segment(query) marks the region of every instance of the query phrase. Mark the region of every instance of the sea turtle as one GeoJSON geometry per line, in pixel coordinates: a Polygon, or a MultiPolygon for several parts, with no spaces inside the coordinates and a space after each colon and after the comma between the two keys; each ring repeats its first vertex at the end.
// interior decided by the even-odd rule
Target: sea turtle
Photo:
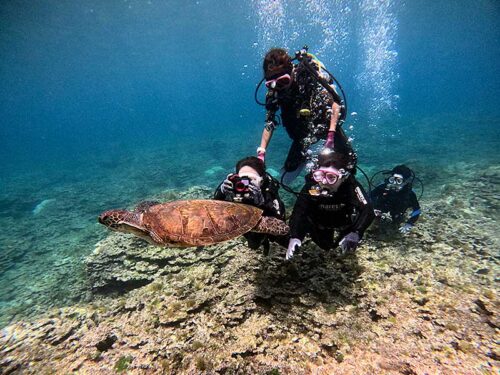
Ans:
{"type": "Polygon", "coordinates": [[[133,211],[121,210],[112,210],[106,211],[99,216],[98,221],[112,230],[136,235],[155,245],[177,247],[203,246],[225,241],[236,237],[250,231],[278,235],[288,235],[289,227],[285,222],[273,217],[262,216],[263,211],[256,207],[244,204],[213,200],[180,200],[166,203],[152,202],[144,202],[138,205],[133,211]]]}

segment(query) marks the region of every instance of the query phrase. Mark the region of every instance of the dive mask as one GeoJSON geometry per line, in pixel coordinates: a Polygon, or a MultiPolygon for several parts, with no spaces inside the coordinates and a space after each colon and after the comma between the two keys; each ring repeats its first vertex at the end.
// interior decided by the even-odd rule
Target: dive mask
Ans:
{"type": "Polygon", "coordinates": [[[348,172],[343,169],[336,170],[338,169],[331,167],[324,167],[313,171],[312,174],[314,181],[318,182],[318,184],[323,191],[332,192],[336,192],[343,181],[349,176],[349,172],[348,172]]]}
{"type": "Polygon", "coordinates": [[[387,179],[387,189],[389,190],[400,191],[406,184],[406,183],[402,175],[398,174],[394,174],[387,179]]]}
{"type": "Polygon", "coordinates": [[[317,182],[327,184],[335,184],[341,175],[341,172],[331,167],[327,167],[329,168],[321,168],[316,170],[312,172],[313,179],[317,182]]]}
{"type": "Polygon", "coordinates": [[[278,90],[286,87],[290,84],[291,80],[291,76],[287,73],[279,76],[276,78],[269,80],[268,79],[265,83],[266,87],[270,89],[276,89],[278,90]]]}

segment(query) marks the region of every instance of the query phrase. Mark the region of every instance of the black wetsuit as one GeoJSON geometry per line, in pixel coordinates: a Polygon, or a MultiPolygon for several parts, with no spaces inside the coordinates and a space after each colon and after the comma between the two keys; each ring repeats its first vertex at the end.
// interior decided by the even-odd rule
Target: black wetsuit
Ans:
{"type": "Polygon", "coordinates": [[[316,184],[308,174],[304,187],[295,204],[290,220],[290,237],[303,240],[308,233],[314,242],[323,249],[331,249],[336,247],[341,239],[350,232],[357,232],[361,239],[365,231],[374,219],[373,208],[364,190],[357,180],[351,175],[340,186],[337,191],[329,196],[311,196],[308,192],[316,184]],[[334,236],[334,231],[338,232],[336,240],[334,236]]]}
{"type": "MultiPolygon", "coordinates": [[[[297,65],[294,69],[294,80],[290,88],[286,90],[269,90],[266,95],[266,128],[272,131],[276,126],[276,112],[281,108],[281,117],[282,123],[289,136],[293,141],[284,165],[285,171],[289,172],[295,170],[306,160],[305,153],[310,146],[322,139],[326,139],[328,133],[333,102],[337,102],[341,106],[341,100],[338,94],[334,97],[303,68],[297,65]],[[305,116],[300,114],[301,109],[309,110],[310,116],[305,116]]],[[[339,121],[334,139],[334,147],[335,151],[351,156],[353,165],[356,161],[356,156],[341,126],[343,122],[339,121]]],[[[341,111],[346,110],[342,106],[341,111]]],[[[344,117],[341,112],[340,118],[344,117]]]]}
{"type": "MultiPolygon", "coordinates": [[[[263,178],[261,189],[265,202],[257,207],[263,210],[263,216],[268,216],[275,217],[284,221],[285,219],[285,206],[279,195],[279,185],[277,181],[273,179],[267,172],[263,178]]],[[[263,245],[266,252],[269,248],[269,241],[275,242],[285,247],[287,246],[289,236],[274,236],[261,233],[249,232],[243,235],[247,239],[248,245],[251,249],[256,249],[263,245]]],[[[219,200],[223,200],[233,202],[236,194],[232,191],[224,193],[221,190],[222,182],[217,188],[214,194],[214,199],[219,200]]],[[[244,198],[241,203],[253,205],[255,206],[252,201],[248,201],[244,198]]]]}
{"type": "Polygon", "coordinates": [[[410,208],[413,210],[409,218],[406,223],[414,225],[420,216],[421,211],[419,203],[415,193],[412,189],[410,185],[405,186],[400,192],[386,189],[386,184],[382,183],[373,190],[370,195],[375,210],[379,210],[383,213],[390,213],[392,220],[395,224],[400,224],[405,218],[406,211],[410,208]]]}

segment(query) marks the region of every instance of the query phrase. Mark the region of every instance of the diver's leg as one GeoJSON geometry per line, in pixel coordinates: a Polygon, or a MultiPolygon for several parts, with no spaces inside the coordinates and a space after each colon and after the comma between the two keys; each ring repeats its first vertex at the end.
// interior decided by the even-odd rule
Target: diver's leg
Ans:
{"type": "Polygon", "coordinates": [[[287,156],[284,166],[281,171],[282,175],[281,181],[286,184],[291,183],[302,171],[306,165],[306,161],[304,156],[302,152],[303,148],[302,144],[298,141],[293,141],[287,156]]]}
{"type": "Polygon", "coordinates": [[[250,249],[255,250],[259,248],[265,238],[265,235],[258,233],[247,233],[243,236],[245,237],[247,241],[247,245],[250,249]]]}
{"type": "Polygon", "coordinates": [[[270,244],[269,239],[270,238],[266,237],[263,242],[263,244],[262,242],[264,250],[263,252],[264,256],[268,256],[270,251],[270,244]]]}

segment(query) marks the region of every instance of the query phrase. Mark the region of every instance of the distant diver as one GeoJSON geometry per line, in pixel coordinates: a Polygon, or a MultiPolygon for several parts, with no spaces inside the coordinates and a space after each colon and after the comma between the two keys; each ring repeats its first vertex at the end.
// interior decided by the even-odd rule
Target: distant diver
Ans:
{"type": "MultiPolygon", "coordinates": [[[[273,217],[285,221],[285,206],[279,195],[279,183],[265,171],[265,163],[260,159],[254,156],[249,156],[238,161],[235,168],[235,173],[228,174],[226,178],[217,188],[214,194],[214,199],[242,203],[254,206],[263,210],[263,216],[273,217]]],[[[276,242],[286,248],[288,241],[288,236],[275,236],[259,233],[249,232],[244,235],[250,248],[257,249],[262,245],[264,249],[264,253],[267,255],[270,248],[270,242],[276,242]]]]}
{"type": "Polygon", "coordinates": [[[373,176],[372,178],[381,173],[388,175],[385,179],[383,183],[379,184],[370,194],[376,217],[382,220],[389,218],[395,225],[399,225],[406,219],[405,214],[410,207],[412,211],[405,223],[398,229],[401,233],[405,234],[409,233],[417,221],[421,213],[421,209],[416,195],[412,188],[416,177],[413,171],[405,165],[399,165],[388,171],[382,171],[373,176]]]}
{"type": "Polygon", "coordinates": [[[266,109],[266,116],[265,125],[257,152],[258,157],[263,160],[274,131],[278,124],[276,112],[281,109],[281,121],[289,136],[293,141],[282,169],[282,182],[288,184],[296,178],[313,156],[310,147],[321,140],[325,140],[324,148],[329,148],[348,156],[348,161],[345,168],[354,172],[357,158],[342,128],[346,115],[346,105],[345,94],[342,99],[335,89],[334,82],[342,89],[336,80],[313,54],[307,52],[307,45],[301,50],[297,52],[293,60],[284,49],[274,48],[268,51],[263,62],[264,77],[256,88],[255,97],[257,103],[264,105],[266,109]],[[264,80],[267,88],[265,103],[260,103],[257,98],[258,89],[264,80]]]}
{"type": "Polygon", "coordinates": [[[340,246],[342,253],[355,250],[362,238],[365,231],[374,219],[374,212],[368,196],[357,180],[346,168],[350,161],[349,157],[326,148],[320,154],[318,160],[319,167],[306,176],[306,182],[295,204],[290,220],[290,239],[286,259],[292,258],[293,254],[301,245],[306,235],[310,235],[311,239],[321,248],[327,250],[340,246]],[[333,238],[336,231],[337,237],[333,238]]]}

